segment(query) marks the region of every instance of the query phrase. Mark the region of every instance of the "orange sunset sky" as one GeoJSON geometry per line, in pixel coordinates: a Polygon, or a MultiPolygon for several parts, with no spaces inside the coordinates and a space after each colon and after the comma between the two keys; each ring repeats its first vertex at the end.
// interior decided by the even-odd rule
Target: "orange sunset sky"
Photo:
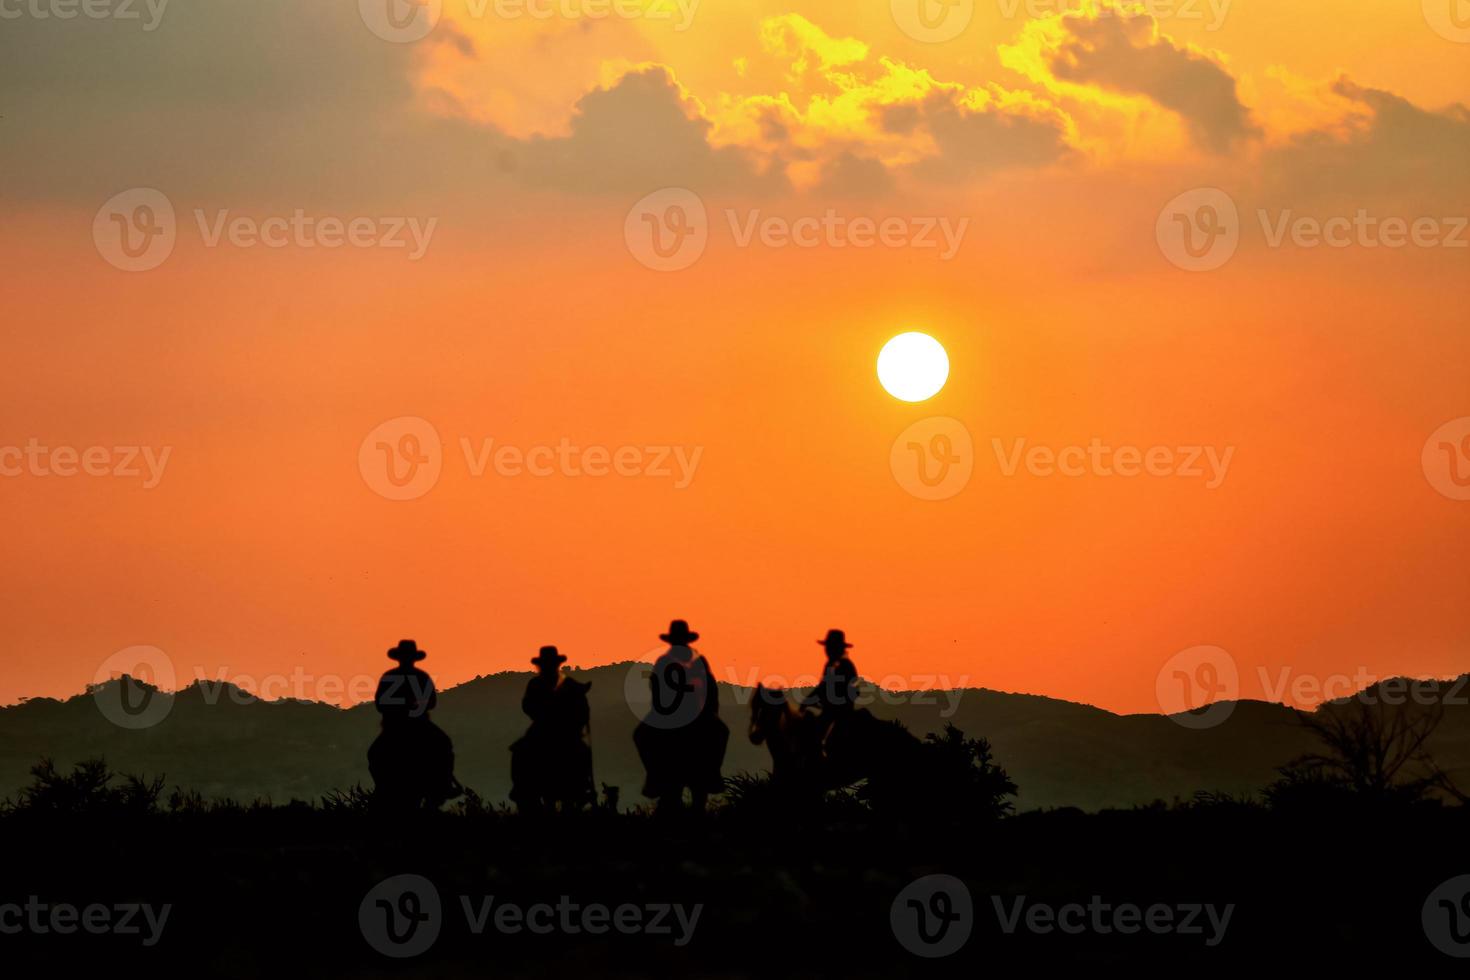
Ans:
{"type": "Polygon", "coordinates": [[[1311,703],[1311,683],[1470,670],[1470,275],[1470,18],[1448,1],[1343,4],[1337,0],[1182,0],[1139,6],[974,0],[915,21],[905,0],[630,0],[603,18],[593,0],[515,4],[448,0],[422,8],[423,38],[393,37],[373,0],[175,0],[141,19],[40,16],[29,0],[0,22],[0,356],[0,480],[6,643],[0,702],[81,692],[115,651],[144,644],[166,652],[179,678],[306,676],[289,694],[343,701],[322,678],[375,677],[399,637],[417,638],[440,687],[526,664],[541,643],[555,643],[579,666],[647,658],[672,616],[689,618],[721,680],[799,679],[820,669],[823,631],[845,627],[861,673],[899,687],[965,684],[1086,701],[1116,711],[1159,711],[1155,680],[1175,654],[1205,644],[1229,651],[1243,696],[1311,703]],[[1010,468],[1017,443],[1230,454],[1220,477],[1010,468]],[[949,351],[949,383],[930,401],[904,404],[882,390],[873,367],[885,340],[908,329],[929,332],[949,351]],[[968,482],[943,500],[920,499],[899,434],[938,417],[963,426],[968,482]],[[281,230],[295,214],[426,232],[422,250],[329,242],[292,230],[278,248],[211,230],[236,219],[281,230]],[[741,229],[829,216],[901,229],[964,227],[957,249],[820,237],[811,247],[741,229]],[[631,447],[624,471],[475,472],[490,447],[631,447]],[[138,188],[157,192],[173,211],[172,250],[153,268],[131,272],[107,235],[137,216],[138,188]],[[705,251],[684,268],[659,269],[638,233],[667,219],[668,188],[700,204],[705,251]],[[1233,255],[1196,272],[1167,231],[1222,194],[1233,255]],[[438,479],[403,501],[373,466],[383,423],[391,451],[414,433],[438,479]],[[1359,219],[1338,245],[1287,232],[1299,220],[1359,219]],[[1422,227],[1421,240],[1386,244],[1359,217],[1422,227]],[[128,447],[147,447],[160,472],[113,475],[128,447]],[[666,448],[670,475],[644,472],[666,448]]]}

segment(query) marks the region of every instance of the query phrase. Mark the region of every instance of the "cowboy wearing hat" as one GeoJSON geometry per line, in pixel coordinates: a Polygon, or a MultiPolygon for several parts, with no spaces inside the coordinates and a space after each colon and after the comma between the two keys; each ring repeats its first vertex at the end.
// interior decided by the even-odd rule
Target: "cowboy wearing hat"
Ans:
{"type": "Polygon", "coordinates": [[[397,667],[389,670],[382,675],[375,696],[375,705],[385,724],[422,718],[427,720],[427,714],[437,706],[437,694],[431,676],[414,665],[425,658],[427,653],[418,648],[414,640],[406,639],[387,651],[387,656],[398,663],[397,667]]]}
{"type": "Polygon", "coordinates": [[[535,812],[557,804],[577,806],[593,801],[590,745],[590,711],[586,693],[591,685],[574,680],[560,669],[567,659],[555,646],[542,646],[531,662],[538,670],[529,680],[520,706],[532,722],[524,736],[512,745],[512,788],[510,797],[523,812],[535,812]]]}
{"type": "Polygon", "coordinates": [[[723,789],[721,768],[728,739],[728,728],[720,719],[718,689],[707,660],[690,647],[699,637],[684,620],[672,620],[668,632],[659,635],[670,648],[655,661],[649,676],[652,704],[649,712],[635,730],[634,740],[647,773],[643,794],[659,801],[659,811],[681,808],[684,787],[689,787],[694,810],[702,811],[708,794],[723,789]]]}
{"type": "Polygon", "coordinates": [[[400,814],[421,808],[436,809],[445,801],[463,792],[453,774],[454,756],[451,739],[429,719],[429,712],[437,706],[437,695],[431,676],[414,665],[427,655],[411,640],[402,640],[386,654],[398,664],[382,675],[375,694],[375,706],[382,719],[382,730],[368,750],[369,770],[375,785],[375,801],[387,810],[400,814]]]}
{"type": "Polygon", "coordinates": [[[548,645],[540,648],[537,655],[530,661],[538,670],[528,682],[522,701],[522,710],[533,721],[533,727],[538,722],[548,720],[555,703],[556,694],[567,678],[560,668],[567,661],[567,657],[560,654],[557,647],[548,645]]]}
{"type": "Polygon", "coordinates": [[[816,641],[825,648],[827,660],[817,685],[802,701],[803,706],[820,708],[822,718],[827,722],[843,721],[851,717],[856,705],[858,675],[855,666],[846,653],[853,646],[845,640],[845,631],[831,628],[824,639],[816,641]]]}

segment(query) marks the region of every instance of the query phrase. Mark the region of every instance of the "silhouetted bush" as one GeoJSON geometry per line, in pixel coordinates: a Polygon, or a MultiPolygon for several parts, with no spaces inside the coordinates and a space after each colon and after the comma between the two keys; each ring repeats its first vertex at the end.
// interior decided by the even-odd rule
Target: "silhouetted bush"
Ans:
{"type": "Polygon", "coordinates": [[[1302,723],[1318,737],[1323,750],[1301,756],[1279,768],[1280,778],[1265,789],[1266,800],[1273,807],[1327,809],[1344,806],[1382,806],[1435,805],[1447,797],[1465,799],[1429,754],[1426,744],[1443,719],[1443,706],[1397,706],[1349,701],[1323,705],[1316,713],[1302,716],[1302,723]]]}
{"type": "Polygon", "coordinates": [[[163,776],[150,780],[140,776],[124,775],[120,786],[111,785],[116,778],[103,759],[88,759],[77,763],[70,774],[59,772],[51,758],[44,758],[29,769],[34,781],[22,790],[15,811],[64,815],[84,815],[104,813],[124,813],[138,815],[156,813],[164,782],[163,776]]]}

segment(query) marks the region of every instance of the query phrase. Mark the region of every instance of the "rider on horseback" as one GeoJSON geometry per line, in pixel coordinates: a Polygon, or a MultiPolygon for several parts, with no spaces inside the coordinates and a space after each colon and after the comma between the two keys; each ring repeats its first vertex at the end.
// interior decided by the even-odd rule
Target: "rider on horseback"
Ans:
{"type": "Polygon", "coordinates": [[[369,748],[369,769],[375,784],[377,801],[388,810],[409,811],[423,808],[436,809],[446,800],[459,795],[462,790],[453,775],[454,752],[450,739],[428,716],[437,705],[437,693],[430,675],[413,665],[427,656],[412,640],[403,640],[386,654],[399,665],[383,673],[375,694],[375,706],[381,718],[382,732],[369,748]]]}
{"type": "Polygon", "coordinates": [[[819,709],[821,740],[828,756],[841,755],[854,721],[857,717],[858,673],[847,652],[853,646],[845,640],[845,631],[831,628],[824,639],[816,641],[825,648],[827,659],[818,684],[800,703],[805,708],[819,709]]]}
{"type": "Polygon", "coordinates": [[[590,733],[590,712],[587,695],[590,684],[580,683],[561,672],[561,665],[568,659],[554,646],[543,646],[532,662],[538,672],[528,681],[521,707],[532,723],[524,736],[512,745],[512,788],[510,797],[524,813],[561,805],[578,808],[593,801],[591,755],[587,739],[590,733]]]}
{"type": "Polygon", "coordinates": [[[820,710],[822,718],[828,722],[827,727],[851,718],[856,706],[858,674],[854,665],[845,652],[853,646],[846,641],[844,630],[830,629],[825,638],[816,642],[824,646],[828,660],[817,685],[801,703],[805,707],[814,707],[820,710]]]}
{"type": "Polygon", "coordinates": [[[657,810],[664,813],[681,808],[684,788],[690,789],[692,809],[698,813],[704,810],[707,795],[723,790],[721,768],[730,731],[719,717],[719,690],[707,660],[689,647],[700,635],[690,630],[685,620],[674,620],[661,638],[670,648],[655,662],[649,677],[652,702],[650,711],[634,731],[634,741],[647,773],[643,794],[658,801],[657,810]]]}

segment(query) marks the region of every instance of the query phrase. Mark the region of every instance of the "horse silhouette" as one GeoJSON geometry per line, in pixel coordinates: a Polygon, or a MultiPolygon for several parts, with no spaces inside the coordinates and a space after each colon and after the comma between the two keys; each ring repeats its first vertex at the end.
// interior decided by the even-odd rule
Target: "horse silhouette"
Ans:
{"type": "Polygon", "coordinates": [[[758,685],[751,703],[749,735],[752,744],[766,744],[772,756],[772,780],[789,791],[817,793],[866,781],[869,794],[905,792],[922,768],[919,764],[922,742],[897,721],[879,720],[865,709],[854,709],[835,722],[796,704],[783,689],[758,685]]]}

